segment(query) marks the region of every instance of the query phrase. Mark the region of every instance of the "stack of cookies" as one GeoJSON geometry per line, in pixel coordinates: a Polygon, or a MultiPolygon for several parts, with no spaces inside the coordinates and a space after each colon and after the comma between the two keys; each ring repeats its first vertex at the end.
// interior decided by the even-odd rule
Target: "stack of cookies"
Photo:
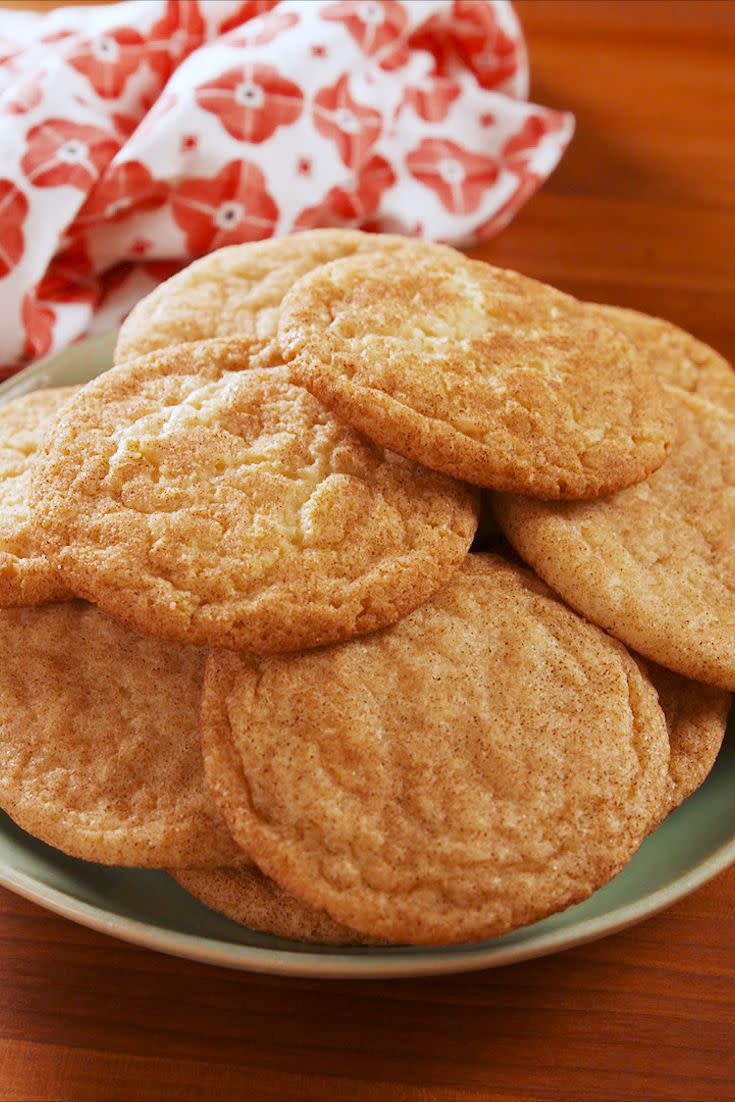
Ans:
{"type": "Polygon", "coordinates": [[[444,246],[327,229],[223,250],[194,263],[139,304],[121,329],[114,368],[75,392],[45,390],[0,409],[0,638],[0,804],[23,829],[72,855],[96,862],[164,869],[205,904],[252,928],[323,944],[455,944],[491,937],[577,903],[614,876],[668,813],[702,783],[720,750],[735,673],[735,374],[715,352],[668,323],[616,308],[585,304],[546,285],[472,260],[444,246]]]}

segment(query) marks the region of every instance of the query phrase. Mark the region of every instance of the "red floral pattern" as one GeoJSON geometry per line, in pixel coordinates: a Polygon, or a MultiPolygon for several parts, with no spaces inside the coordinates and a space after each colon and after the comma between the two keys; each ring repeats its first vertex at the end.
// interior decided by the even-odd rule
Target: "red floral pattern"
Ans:
{"type": "Polygon", "coordinates": [[[253,64],[240,69],[229,70],[217,79],[201,85],[196,93],[196,100],[200,107],[216,115],[228,133],[241,142],[260,143],[267,139],[281,126],[291,125],[301,115],[303,96],[299,86],[282,77],[273,66],[253,64]]]}
{"type": "Polygon", "coordinates": [[[126,141],[136,130],[140,122],[140,118],[134,115],[122,113],[114,113],[112,116],[112,122],[117,132],[126,141]]]}
{"type": "Polygon", "coordinates": [[[495,9],[489,5],[479,4],[472,0],[454,0],[452,12],[451,29],[458,52],[471,70],[482,88],[493,89],[505,81],[516,72],[519,62],[517,43],[500,27],[495,9]]]}
{"type": "Polygon", "coordinates": [[[148,40],[146,55],[149,64],[162,83],[168,79],[174,68],[178,65],[204,41],[206,28],[197,0],[167,0],[164,16],[153,25],[148,40]]]}
{"type": "Polygon", "coordinates": [[[68,120],[51,118],[32,128],[27,134],[27,149],[21,161],[22,170],[35,187],[55,187],[61,185],[69,185],[86,192],[90,190],[120,146],[119,140],[109,133],[98,128],[74,123],[68,120]]]}
{"type": "Polygon", "coordinates": [[[544,181],[544,177],[532,172],[528,172],[519,178],[515,189],[508,198],[493,215],[479,226],[476,232],[478,240],[483,240],[492,236],[498,232],[508,224],[519,207],[533,196],[544,181]]]}
{"type": "Polygon", "coordinates": [[[246,161],[233,161],[226,165],[215,177],[190,179],[175,190],[172,196],[172,207],[174,219],[184,232],[188,253],[197,255],[222,246],[267,238],[273,234],[279,213],[277,205],[267,190],[264,175],[257,166],[246,161]]]}
{"type": "Polygon", "coordinates": [[[126,218],[133,209],[150,210],[161,206],[165,200],[168,189],[164,183],[156,181],[146,166],[136,160],[110,165],[77,216],[76,222],[79,226],[104,221],[117,222],[126,218]]]}
{"type": "Polygon", "coordinates": [[[342,22],[365,54],[386,70],[392,70],[405,65],[410,55],[404,36],[408,20],[404,5],[395,0],[341,0],[341,2],[331,3],[322,8],[320,14],[323,19],[342,22]]]}
{"type": "Polygon", "coordinates": [[[162,260],[145,262],[142,267],[145,272],[158,282],[162,282],[168,279],[175,274],[185,266],[181,261],[162,260]]]}
{"type": "Polygon", "coordinates": [[[8,98],[3,97],[0,101],[0,112],[13,115],[20,115],[28,113],[40,104],[43,96],[43,83],[44,71],[42,70],[22,82],[13,88],[13,95],[8,98]]]}
{"type": "Polygon", "coordinates": [[[319,133],[335,142],[341,159],[346,166],[353,169],[363,163],[367,155],[380,136],[382,129],[382,117],[379,111],[358,104],[349,93],[349,77],[345,74],[331,87],[322,89],[314,98],[313,113],[314,125],[319,133]]]}
{"type": "Polygon", "coordinates": [[[426,80],[421,86],[410,86],[406,88],[403,102],[403,106],[410,106],[420,118],[428,122],[440,122],[445,119],[452,105],[461,95],[461,87],[454,81],[445,77],[437,76],[426,80]]]}
{"type": "Polygon", "coordinates": [[[527,117],[519,130],[505,142],[502,151],[503,158],[516,164],[525,162],[536,150],[540,142],[548,134],[555,133],[564,128],[565,118],[561,112],[548,111],[545,115],[532,114],[527,117]]]}
{"type": "Polygon", "coordinates": [[[359,175],[356,188],[335,187],[329,190],[318,205],[306,209],[297,216],[292,230],[304,230],[319,226],[339,227],[363,225],[378,209],[384,192],[396,183],[396,175],[390,163],[383,157],[376,155],[365,164],[359,175]]]}
{"type": "Polygon", "coordinates": [[[25,245],[23,226],[28,213],[29,205],[25,196],[12,181],[0,178],[0,279],[4,278],[17,265],[23,254],[25,245]]]}
{"type": "Polygon", "coordinates": [[[299,23],[299,15],[295,12],[288,12],[272,11],[271,13],[260,18],[253,29],[246,27],[244,31],[231,34],[228,40],[228,45],[242,47],[254,47],[267,45],[282,33],[299,23]]]}
{"type": "Polygon", "coordinates": [[[195,255],[231,243],[261,239],[281,230],[330,225],[465,241],[499,231],[552,170],[572,132],[570,117],[521,102],[528,75],[523,40],[508,4],[493,0],[318,0],[301,4],[226,0],[123,0],[86,18],[82,11],[33,16],[32,43],[0,40],[0,146],[8,151],[0,182],[0,306],[8,323],[0,329],[0,362],[43,353],[83,334],[84,329],[114,327],[140,296],[195,255]],[[195,49],[198,57],[179,67],[195,49]]]}
{"type": "Polygon", "coordinates": [[[455,143],[446,139],[425,139],[406,159],[408,170],[420,182],[435,191],[443,206],[453,214],[466,215],[475,212],[479,207],[489,188],[493,186],[499,174],[498,162],[492,158],[465,150],[455,143]]]}
{"type": "Polygon", "coordinates": [[[449,75],[454,67],[469,68],[480,86],[487,90],[495,89],[513,77],[519,70],[521,63],[520,44],[503,30],[494,7],[475,0],[455,0],[448,14],[436,14],[419,27],[409,39],[409,46],[414,50],[425,50],[432,55],[434,72],[438,75],[449,75]]]}
{"type": "Polygon", "coordinates": [[[53,327],[56,321],[56,313],[51,307],[37,302],[32,293],[27,293],[23,298],[21,310],[21,315],[25,333],[24,355],[29,358],[42,357],[50,351],[53,340],[53,327]]]}
{"type": "Polygon", "coordinates": [[[120,96],[130,77],[140,66],[144,57],[144,38],[132,28],[120,28],[107,33],[75,43],[73,51],[66,56],[69,64],[88,79],[95,92],[102,98],[112,99],[120,96]]]}
{"type": "Polygon", "coordinates": [[[36,285],[35,296],[37,300],[59,304],[71,302],[95,302],[97,295],[94,269],[85,244],[78,240],[55,256],[42,280],[36,285]]]}
{"type": "Polygon", "coordinates": [[[219,33],[223,35],[241,26],[245,23],[269,11],[277,5],[278,0],[244,0],[234,12],[219,24],[219,33]]]}
{"type": "Polygon", "coordinates": [[[175,93],[168,91],[162,94],[142,120],[137,129],[137,137],[147,136],[155,131],[162,118],[171,111],[178,102],[175,93]]]}

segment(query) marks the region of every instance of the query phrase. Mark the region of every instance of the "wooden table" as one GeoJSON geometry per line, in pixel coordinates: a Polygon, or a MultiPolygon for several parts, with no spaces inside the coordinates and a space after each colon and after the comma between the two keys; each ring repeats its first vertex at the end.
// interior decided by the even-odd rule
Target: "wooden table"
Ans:
{"type": "MultiPolygon", "coordinates": [[[[665,914],[605,941],[525,965],[450,979],[376,983],[288,981],[221,971],[132,948],[63,921],[6,892],[0,892],[0,1098],[10,1100],[368,1099],[372,1100],[495,1099],[732,1099],[735,1095],[735,867],[665,914]]],[[[586,0],[519,0],[532,54],[533,94],[542,103],[575,110],[578,132],[561,168],[508,230],[478,253],[590,298],[636,306],[678,321],[735,359],[735,146],[735,4],[721,0],[649,2],[586,0]]]]}

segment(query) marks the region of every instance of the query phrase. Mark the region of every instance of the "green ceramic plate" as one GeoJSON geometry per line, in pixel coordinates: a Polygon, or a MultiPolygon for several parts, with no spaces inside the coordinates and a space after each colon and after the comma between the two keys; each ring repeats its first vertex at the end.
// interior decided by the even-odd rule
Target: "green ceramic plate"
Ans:
{"type": "MultiPolygon", "coordinates": [[[[634,859],[617,878],[586,901],[544,921],[487,942],[447,949],[334,949],[291,942],[246,930],[197,903],[163,873],[111,868],[71,859],[24,834],[8,819],[0,814],[0,884],[70,919],[128,941],[176,955],[230,967],[281,974],[332,977],[378,977],[440,974],[484,968],[544,955],[610,934],[661,910],[707,881],[735,860],[735,739],[729,738],[708,781],[645,842],[634,859]]],[[[0,401],[46,385],[61,385],[90,380],[110,365],[114,334],[90,340],[35,366],[0,387],[0,401]]]]}

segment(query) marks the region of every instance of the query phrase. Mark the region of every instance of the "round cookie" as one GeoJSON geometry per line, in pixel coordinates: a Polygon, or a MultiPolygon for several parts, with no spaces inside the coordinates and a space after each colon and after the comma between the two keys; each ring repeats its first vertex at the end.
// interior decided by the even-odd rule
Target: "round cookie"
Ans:
{"type": "Polygon", "coordinates": [[[57,412],[78,388],[67,387],[41,390],[11,400],[0,406],[0,606],[34,605],[70,597],[68,590],[39,549],[31,518],[30,499],[30,485],[31,473],[47,427],[57,412]]]}
{"type": "Polygon", "coordinates": [[[199,649],[178,647],[131,632],[91,606],[78,601],[35,608],[0,611],[0,805],[21,828],[70,855],[99,863],[141,867],[222,865],[244,860],[224,825],[205,785],[199,738],[199,709],[205,654],[199,649]]]}
{"type": "Polygon", "coordinates": [[[684,330],[667,321],[629,309],[605,305],[595,305],[594,308],[604,320],[622,331],[641,353],[645,354],[652,368],[664,382],[708,400],[735,414],[735,372],[730,364],[716,351],[684,330]]]}
{"type": "Polygon", "coordinates": [[[671,431],[670,416],[657,379],[624,336],[575,299],[533,280],[442,250],[415,246],[394,254],[350,257],[321,266],[295,284],[282,303],[279,333],[282,349],[291,362],[291,376],[343,419],[383,445],[430,467],[481,486],[553,499],[595,497],[640,481],[664,462],[671,431]]]}
{"type": "Polygon", "coordinates": [[[495,513],[505,534],[518,552],[572,607],[646,657],[687,677],[733,691],[735,684],[735,416],[679,388],[667,387],[677,419],[677,440],[666,463],[644,483],[599,501],[587,503],[548,503],[515,496],[497,496],[495,513]]]}
{"type": "Polygon", "coordinates": [[[665,814],[673,810],[698,789],[709,774],[714,765],[724,738],[732,696],[723,690],[692,681],[649,662],[645,669],[657,692],[669,731],[670,753],[669,771],[670,795],[665,814]]]}
{"type": "Polygon", "coordinates": [[[196,261],[161,285],[137,304],[121,327],[114,356],[117,363],[172,345],[217,337],[241,336],[251,341],[258,367],[281,362],[277,340],[278,314],[281,301],[295,281],[314,268],[331,260],[360,252],[390,251],[404,246],[407,240],[399,236],[370,234],[348,229],[319,229],[268,240],[222,248],[196,261]]]}
{"type": "Polygon", "coordinates": [[[492,555],[472,555],[431,601],[382,633],[301,655],[262,657],[213,651],[208,662],[202,711],[204,761],[210,787],[232,833],[265,873],[310,906],[327,911],[336,921],[374,937],[412,944],[461,943],[500,934],[586,898],[625,864],[659,815],[667,792],[669,748],[665,722],[654,689],[624,647],[572,613],[536,578],[492,555]]]}
{"type": "Polygon", "coordinates": [[[35,511],[45,550],[71,589],[135,628],[176,641],[268,652],[316,646],[375,630],[413,610],[443,584],[466,555],[476,528],[477,503],[473,490],[385,451],[339,421],[307,392],[289,382],[285,368],[249,369],[249,345],[237,339],[180,345],[116,367],[83,388],[53,428],[35,482],[35,511]]]}
{"type": "Polygon", "coordinates": [[[209,908],[248,928],[293,940],[335,946],[371,944],[369,939],[332,920],[325,912],[308,907],[286,892],[252,865],[241,868],[170,870],[170,875],[184,889],[209,908]]]}

